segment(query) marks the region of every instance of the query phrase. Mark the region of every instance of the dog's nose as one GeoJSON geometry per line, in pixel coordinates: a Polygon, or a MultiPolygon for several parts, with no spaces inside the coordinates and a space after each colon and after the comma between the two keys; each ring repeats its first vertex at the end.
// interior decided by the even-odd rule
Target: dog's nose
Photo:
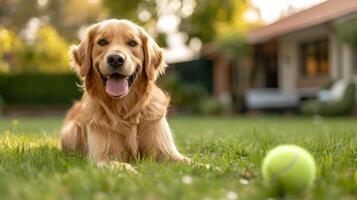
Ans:
{"type": "Polygon", "coordinates": [[[110,66],[115,69],[119,68],[123,66],[125,62],[125,59],[123,55],[119,54],[112,54],[107,57],[107,61],[110,66]]]}

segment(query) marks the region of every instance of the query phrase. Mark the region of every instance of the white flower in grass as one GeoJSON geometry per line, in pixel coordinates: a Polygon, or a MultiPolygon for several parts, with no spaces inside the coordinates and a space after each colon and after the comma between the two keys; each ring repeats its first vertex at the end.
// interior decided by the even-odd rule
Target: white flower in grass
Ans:
{"type": "Polygon", "coordinates": [[[219,167],[214,167],[215,172],[216,171],[220,171],[219,172],[223,170],[219,167]]]}
{"type": "Polygon", "coordinates": [[[193,180],[191,176],[186,175],[182,177],[182,182],[187,185],[188,185],[192,184],[193,180]]]}
{"type": "Polygon", "coordinates": [[[240,184],[245,185],[249,184],[249,181],[247,179],[241,178],[240,180],[240,184]]]}
{"type": "Polygon", "coordinates": [[[206,169],[210,169],[211,168],[210,164],[205,164],[206,169]]]}
{"type": "Polygon", "coordinates": [[[312,119],[314,124],[321,124],[321,123],[323,119],[322,117],[318,115],[314,115],[312,119]]]}
{"type": "Polygon", "coordinates": [[[228,191],[226,194],[226,198],[229,200],[237,200],[238,198],[238,194],[236,192],[232,191],[228,191]]]}

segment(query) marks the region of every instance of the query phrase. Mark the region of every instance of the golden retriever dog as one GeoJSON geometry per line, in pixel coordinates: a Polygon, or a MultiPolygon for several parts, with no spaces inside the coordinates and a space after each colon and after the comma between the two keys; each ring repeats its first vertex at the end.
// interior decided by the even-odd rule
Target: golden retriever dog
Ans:
{"type": "Polygon", "coordinates": [[[74,65],[83,81],[84,93],[80,102],[75,103],[67,114],[60,136],[61,146],[64,151],[71,151],[76,150],[84,153],[88,153],[98,166],[130,162],[139,157],[148,157],[160,161],[181,161],[190,162],[187,158],[180,154],[175,145],[172,134],[165,116],[169,105],[169,97],[154,83],[158,76],[162,74],[167,66],[164,61],[162,51],[152,38],[142,28],[127,20],[110,19],[93,25],[88,28],[85,36],[81,43],[71,49],[74,65]]]}

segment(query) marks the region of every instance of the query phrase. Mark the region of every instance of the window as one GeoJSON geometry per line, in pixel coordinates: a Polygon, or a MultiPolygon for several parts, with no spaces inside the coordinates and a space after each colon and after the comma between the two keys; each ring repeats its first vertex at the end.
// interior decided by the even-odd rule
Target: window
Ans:
{"type": "Polygon", "coordinates": [[[315,77],[328,76],[330,71],[329,60],[328,43],[328,39],[322,39],[318,40],[302,43],[299,48],[300,54],[300,70],[302,75],[308,77],[315,77]]]}

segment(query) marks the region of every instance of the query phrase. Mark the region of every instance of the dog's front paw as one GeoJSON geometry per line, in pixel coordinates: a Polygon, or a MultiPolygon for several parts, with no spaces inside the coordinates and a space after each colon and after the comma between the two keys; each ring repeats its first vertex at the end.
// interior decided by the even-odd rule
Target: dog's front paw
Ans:
{"type": "Polygon", "coordinates": [[[98,167],[112,169],[110,170],[128,171],[134,174],[138,174],[137,170],[131,165],[130,164],[117,161],[108,161],[106,162],[98,162],[97,165],[98,167]]]}

